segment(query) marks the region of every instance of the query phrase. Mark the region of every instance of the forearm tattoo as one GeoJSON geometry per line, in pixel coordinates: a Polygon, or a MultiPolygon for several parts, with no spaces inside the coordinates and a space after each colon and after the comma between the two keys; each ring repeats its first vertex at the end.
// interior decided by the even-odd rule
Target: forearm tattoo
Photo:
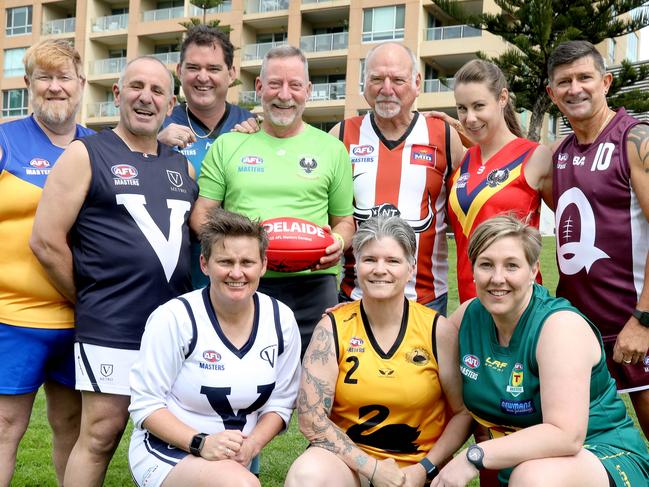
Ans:
{"type": "MultiPolygon", "coordinates": [[[[335,425],[329,418],[333,404],[335,392],[335,384],[331,384],[313,374],[310,369],[313,364],[326,365],[335,360],[333,333],[319,326],[315,329],[311,343],[304,358],[303,381],[297,399],[297,410],[299,415],[310,418],[310,441],[312,445],[321,447],[341,457],[350,456],[357,447],[342,430],[335,425]]],[[[348,461],[352,461],[357,470],[367,463],[367,456],[359,452],[354,458],[348,457],[348,461]]]]}

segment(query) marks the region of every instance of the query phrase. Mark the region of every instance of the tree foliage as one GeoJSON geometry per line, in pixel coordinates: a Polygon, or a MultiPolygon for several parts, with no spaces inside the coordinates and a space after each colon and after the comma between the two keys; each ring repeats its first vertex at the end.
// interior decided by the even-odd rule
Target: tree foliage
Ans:
{"type": "MultiPolygon", "coordinates": [[[[570,40],[587,40],[596,45],[606,39],[625,35],[649,25],[649,3],[644,0],[601,0],[596,2],[580,0],[569,1],[561,0],[519,0],[513,1],[493,0],[502,12],[494,13],[471,14],[464,9],[458,0],[436,0],[435,4],[445,13],[459,21],[501,37],[508,42],[511,47],[499,56],[492,58],[483,53],[478,53],[479,57],[492,61],[498,65],[507,76],[511,89],[515,95],[518,109],[526,109],[532,112],[528,134],[528,139],[539,140],[544,113],[550,110],[552,104],[545,90],[548,80],[546,68],[549,55],[560,43],[570,40]]],[[[636,110],[649,106],[649,93],[619,94],[620,88],[638,80],[647,79],[647,69],[636,71],[627,61],[610,92],[609,102],[613,107],[624,102],[627,107],[636,110]]]]}

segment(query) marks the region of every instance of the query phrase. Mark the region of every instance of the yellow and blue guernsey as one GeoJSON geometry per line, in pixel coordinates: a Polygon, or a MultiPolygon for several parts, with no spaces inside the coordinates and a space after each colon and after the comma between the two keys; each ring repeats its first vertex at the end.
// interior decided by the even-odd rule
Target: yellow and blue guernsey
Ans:
{"type": "MultiPolygon", "coordinates": [[[[32,253],[28,243],[32,230],[34,216],[48,175],[64,149],[53,145],[32,116],[0,125],[0,145],[2,152],[0,165],[0,323],[24,327],[58,329],[72,328],[74,324],[73,309],[70,304],[53,286],[46,273],[32,253]]],[[[75,137],[79,138],[95,132],[77,124],[75,137]]]]}

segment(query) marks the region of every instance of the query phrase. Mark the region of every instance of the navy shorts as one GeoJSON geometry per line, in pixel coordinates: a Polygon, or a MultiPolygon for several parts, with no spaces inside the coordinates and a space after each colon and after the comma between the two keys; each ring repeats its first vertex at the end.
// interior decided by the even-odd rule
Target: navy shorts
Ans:
{"type": "Polygon", "coordinates": [[[74,329],[48,329],[14,326],[0,323],[0,357],[2,357],[2,367],[0,367],[0,394],[11,395],[16,395],[34,392],[45,382],[51,380],[74,389],[75,383],[74,350],[74,329]]]}

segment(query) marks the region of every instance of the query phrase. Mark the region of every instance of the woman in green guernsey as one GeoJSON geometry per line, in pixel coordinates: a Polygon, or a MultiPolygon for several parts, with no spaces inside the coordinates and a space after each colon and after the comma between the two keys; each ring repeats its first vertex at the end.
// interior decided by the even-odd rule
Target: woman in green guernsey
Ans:
{"type": "Polygon", "coordinates": [[[462,382],[464,403],[476,421],[488,428],[490,438],[460,452],[441,471],[431,486],[464,486],[484,468],[499,470],[500,482],[514,486],[646,487],[649,479],[649,454],[641,436],[634,426],[607,370],[601,338],[595,326],[567,301],[550,296],[545,288],[534,282],[538,271],[541,240],[539,231],[510,216],[496,216],[477,227],[470,240],[468,254],[473,267],[477,298],[463,304],[450,319],[459,329],[459,365],[455,379],[462,382]]]}

